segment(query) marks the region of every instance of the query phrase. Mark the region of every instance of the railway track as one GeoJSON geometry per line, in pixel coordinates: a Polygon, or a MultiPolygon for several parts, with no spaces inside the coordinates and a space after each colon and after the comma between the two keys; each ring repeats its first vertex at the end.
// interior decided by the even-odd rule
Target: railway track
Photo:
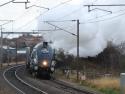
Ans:
{"type": "Polygon", "coordinates": [[[66,84],[58,80],[44,80],[39,78],[35,78],[35,79],[28,73],[27,72],[25,69],[24,65],[20,65],[16,66],[6,69],[3,74],[5,80],[13,87],[20,93],[18,94],[98,94],[96,93],[90,92],[86,90],[81,90],[74,87],[66,84]]]}
{"type": "Polygon", "coordinates": [[[54,80],[53,82],[61,86],[61,88],[63,88],[67,90],[68,91],[69,91],[74,94],[94,94],[96,93],[85,90],[82,90],[69,85],[59,80],[54,80]]]}
{"type": "Polygon", "coordinates": [[[23,65],[19,65],[17,66],[11,67],[7,69],[3,72],[3,76],[4,78],[8,83],[9,84],[19,92],[19,94],[49,94],[43,91],[38,88],[35,87],[28,83],[27,83],[18,77],[17,72],[16,72],[18,68],[22,66],[23,65]]]}
{"type": "MultiPolygon", "coordinates": [[[[69,94],[98,94],[92,91],[90,91],[83,89],[82,90],[74,87],[74,86],[69,85],[59,80],[45,80],[38,78],[33,79],[31,75],[30,76],[28,72],[28,75],[26,70],[25,74],[23,74],[25,70],[24,67],[21,68],[16,72],[18,72],[18,76],[22,79],[23,79],[22,75],[29,76],[27,77],[29,78],[33,81],[30,82],[29,79],[28,80],[27,79],[28,83],[32,83],[34,86],[38,87],[38,84],[35,83],[38,83],[45,84],[53,87],[64,91],[66,94],[68,93],[69,94]],[[34,85],[33,83],[34,81],[34,85]]],[[[41,87],[41,89],[44,88],[40,86],[39,85],[39,89],[41,87]]],[[[53,92],[49,93],[49,94],[53,94],[51,93],[53,92]]]]}

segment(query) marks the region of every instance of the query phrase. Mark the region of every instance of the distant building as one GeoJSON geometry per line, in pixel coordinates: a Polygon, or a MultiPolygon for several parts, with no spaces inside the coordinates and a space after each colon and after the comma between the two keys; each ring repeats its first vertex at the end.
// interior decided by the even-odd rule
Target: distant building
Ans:
{"type": "MultiPolygon", "coordinates": [[[[2,58],[2,62],[5,62],[9,59],[7,58],[11,59],[8,61],[15,60],[17,56],[18,59],[22,59],[21,60],[25,58],[25,46],[26,48],[27,46],[32,48],[33,47],[38,43],[42,41],[43,41],[43,37],[41,36],[26,35],[23,35],[17,38],[10,39],[4,38],[2,39],[3,43],[3,45],[4,45],[2,49],[3,53],[2,58]],[[24,49],[22,49],[23,47],[24,49]],[[16,52],[17,50],[17,54],[16,52]]],[[[1,42],[1,37],[0,40],[1,42]]],[[[1,52],[1,48],[0,50],[1,52]]]]}
{"type": "Polygon", "coordinates": [[[41,36],[25,35],[21,36],[20,37],[11,39],[9,43],[12,43],[10,45],[13,47],[22,48],[28,46],[32,47],[33,46],[42,41],[43,41],[43,37],[41,36]]]}
{"type": "MultiPolygon", "coordinates": [[[[0,62],[4,63],[4,62],[6,62],[7,59],[7,51],[6,50],[2,48],[2,49],[0,48],[0,53],[1,53],[2,50],[2,58],[0,57],[0,62]]],[[[1,55],[1,54],[0,54],[1,55]]]]}
{"type": "Polygon", "coordinates": [[[4,64],[7,60],[9,57],[12,61],[13,60],[16,58],[16,48],[9,47],[7,46],[3,46],[2,49],[2,58],[3,56],[2,60],[4,64]]]}

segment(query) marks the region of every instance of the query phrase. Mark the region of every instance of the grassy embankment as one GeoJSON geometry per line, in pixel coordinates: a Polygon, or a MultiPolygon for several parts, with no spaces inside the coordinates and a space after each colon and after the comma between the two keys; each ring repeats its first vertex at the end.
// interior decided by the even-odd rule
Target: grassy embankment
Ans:
{"type": "Polygon", "coordinates": [[[104,77],[96,79],[90,79],[92,80],[89,79],[82,81],[81,80],[77,81],[76,79],[76,75],[71,75],[71,73],[69,79],[66,79],[65,75],[63,75],[59,73],[58,77],[59,75],[59,79],[60,78],[69,82],[77,83],[77,84],[81,85],[86,86],[93,89],[97,91],[99,91],[105,94],[120,94],[120,83],[119,78],[113,77],[104,77]]]}
{"type": "Polygon", "coordinates": [[[107,77],[106,79],[105,77],[103,78],[91,80],[85,80],[87,81],[83,82],[83,86],[85,84],[90,87],[100,91],[105,94],[120,94],[120,86],[119,79],[117,78],[111,78],[107,77]]]}

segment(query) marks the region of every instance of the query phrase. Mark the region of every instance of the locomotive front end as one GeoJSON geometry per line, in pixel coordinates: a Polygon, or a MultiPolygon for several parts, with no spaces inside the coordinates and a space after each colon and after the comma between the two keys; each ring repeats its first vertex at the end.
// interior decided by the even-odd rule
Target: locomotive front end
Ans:
{"type": "Polygon", "coordinates": [[[54,71],[55,63],[53,58],[54,56],[54,52],[50,45],[49,46],[47,42],[43,42],[43,43],[36,45],[33,50],[31,56],[30,69],[32,73],[40,74],[41,76],[41,74],[44,75],[51,75],[54,71]]]}

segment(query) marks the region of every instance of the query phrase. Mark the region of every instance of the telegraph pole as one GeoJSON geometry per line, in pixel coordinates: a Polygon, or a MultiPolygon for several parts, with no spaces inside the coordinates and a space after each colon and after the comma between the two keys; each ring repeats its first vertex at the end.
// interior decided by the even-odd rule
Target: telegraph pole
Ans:
{"type": "Polygon", "coordinates": [[[79,24],[80,24],[78,19],[77,22],[77,80],[79,80],[79,24]]]}

